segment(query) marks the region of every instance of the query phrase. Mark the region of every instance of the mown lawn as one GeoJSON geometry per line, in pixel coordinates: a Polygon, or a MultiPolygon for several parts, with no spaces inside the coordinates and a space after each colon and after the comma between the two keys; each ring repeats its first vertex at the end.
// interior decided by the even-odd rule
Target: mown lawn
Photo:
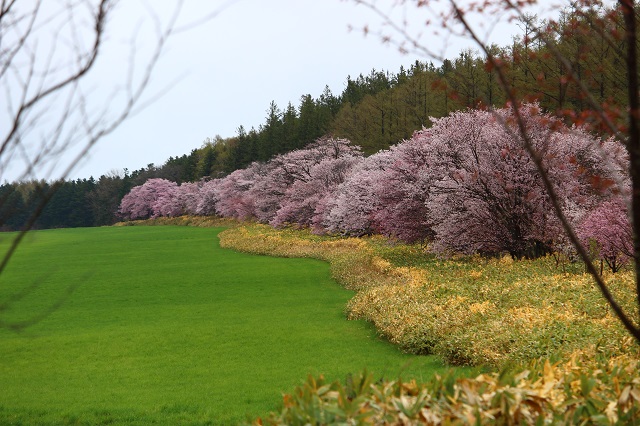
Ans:
{"type": "MultiPolygon", "coordinates": [[[[328,264],[317,260],[272,258],[219,249],[216,236],[220,229],[165,226],[160,227],[122,227],[39,231],[31,234],[0,278],[0,306],[27,285],[38,284],[31,293],[0,311],[1,321],[20,321],[41,313],[62,297],[62,305],[44,319],[18,333],[0,327],[0,424],[234,424],[278,408],[282,393],[289,392],[309,374],[324,374],[329,380],[342,379],[349,373],[369,369],[377,377],[427,379],[444,368],[436,358],[402,354],[397,348],[377,338],[371,326],[361,321],[345,321],[344,306],[353,293],[342,289],[330,278],[328,264]]],[[[0,235],[0,247],[5,248],[11,235],[0,235]]]]}

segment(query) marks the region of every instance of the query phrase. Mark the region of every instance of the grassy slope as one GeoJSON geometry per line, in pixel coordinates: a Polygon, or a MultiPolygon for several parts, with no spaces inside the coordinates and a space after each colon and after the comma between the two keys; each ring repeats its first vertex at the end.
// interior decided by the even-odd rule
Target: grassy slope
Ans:
{"type": "Polygon", "coordinates": [[[324,373],[331,381],[366,367],[377,376],[394,377],[403,369],[403,376],[425,379],[442,367],[436,359],[400,354],[396,348],[376,338],[373,329],[363,322],[344,321],[343,308],[352,293],[338,287],[330,278],[326,263],[307,259],[281,259],[243,254],[218,248],[215,237],[219,229],[180,227],[126,227],[44,231],[33,233],[0,279],[0,304],[12,290],[39,279],[38,289],[0,317],[18,319],[33,311],[44,309],[62,295],[68,285],[79,285],[63,305],[49,317],[19,334],[0,329],[0,422],[53,423],[91,423],[115,421],[122,424],[173,423],[203,424],[234,423],[278,408],[281,392],[288,392],[308,374],[324,373]]]}

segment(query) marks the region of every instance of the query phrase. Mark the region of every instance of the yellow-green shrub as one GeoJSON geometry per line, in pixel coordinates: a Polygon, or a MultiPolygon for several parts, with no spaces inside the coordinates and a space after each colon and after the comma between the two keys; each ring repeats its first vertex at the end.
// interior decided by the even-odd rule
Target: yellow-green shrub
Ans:
{"type": "Polygon", "coordinates": [[[209,227],[236,227],[241,223],[236,220],[211,216],[186,216],[172,217],[160,217],[153,219],[139,220],[135,220],[116,223],[115,226],[135,226],[139,225],[152,226],[169,225],[186,226],[209,227]]]}

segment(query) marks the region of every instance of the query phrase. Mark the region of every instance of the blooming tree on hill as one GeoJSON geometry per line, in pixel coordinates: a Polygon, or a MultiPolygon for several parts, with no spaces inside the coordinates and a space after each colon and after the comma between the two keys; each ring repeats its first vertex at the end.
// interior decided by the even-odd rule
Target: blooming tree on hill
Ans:
{"type": "Polygon", "coordinates": [[[294,167],[291,161],[286,160],[286,155],[280,155],[269,162],[269,169],[266,174],[249,189],[248,194],[253,200],[255,208],[254,215],[259,222],[268,223],[275,215],[280,206],[281,201],[287,189],[295,180],[290,171],[290,169],[294,167]]]}
{"type": "Polygon", "coordinates": [[[220,180],[213,188],[215,194],[214,197],[216,201],[215,205],[216,213],[224,217],[234,218],[242,220],[255,217],[255,198],[249,195],[249,191],[253,186],[267,175],[269,168],[262,163],[255,162],[246,168],[237,170],[220,180]]]}
{"type": "Polygon", "coordinates": [[[297,180],[286,190],[276,214],[270,222],[274,226],[280,226],[290,223],[306,226],[322,223],[322,219],[325,210],[326,200],[337,186],[343,182],[348,173],[354,165],[362,161],[361,155],[354,155],[348,154],[336,158],[332,157],[326,158],[310,168],[308,180],[297,180]]]}
{"type": "Polygon", "coordinates": [[[393,157],[387,149],[372,155],[355,165],[343,183],[339,185],[325,201],[323,208],[322,222],[315,224],[316,232],[324,232],[355,236],[363,236],[374,232],[372,217],[374,213],[383,207],[374,191],[376,185],[384,181],[386,169],[392,165],[393,157]]]}
{"type": "Polygon", "coordinates": [[[633,246],[632,231],[626,206],[621,199],[616,199],[605,202],[598,206],[587,214],[577,228],[578,235],[587,248],[591,243],[595,244],[597,257],[606,262],[612,272],[616,272],[633,257],[633,246]]]}
{"type": "MultiPolygon", "coordinates": [[[[255,207],[254,216],[263,223],[271,222],[282,207],[284,201],[290,196],[286,194],[292,185],[297,184],[301,191],[305,183],[312,184],[313,180],[320,177],[314,174],[313,168],[324,161],[332,159],[337,160],[344,157],[361,157],[360,148],[351,144],[348,140],[327,137],[320,139],[304,148],[274,157],[267,164],[268,171],[263,178],[256,182],[249,191],[249,195],[252,199],[255,207]]],[[[277,222],[281,224],[291,219],[283,219],[287,215],[283,212],[277,222]]],[[[295,197],[299,197],[300,193],[295,190],[295,197]]]]}
{"type": "Polygon", "coordinates": [[[200,203],[203,192],[201,189],[203,182],[197,182],[193,183],[185,182],[179,186],[179,198],[182,209],[182,214],[193,215],[198,214],[198,207],[200,203]]]}
{"type": "Polygon", "coordinates": [[[195,210],[195,214],[208,216],[209,215],[216,215],[216,205],[218,201],[218,187],[221,181],[220,179],[215,179],[203,183],[199,188],[199,194],[195,210]]]}
{"type": "MultiPolygon", "coordinates": [[[[435,233],[433,248],[438,252],[489,253],[509,252],[513,257],[534,257],[551,251],[556,238],[564,233],[536,167],[519,137],[512,109],[507,108],[491,112],[476,110],[454,113],[442,119],[434,119],[434,127],[417,138],[427,138],[431,155],[429,172],[434,176],[427,205],[435,233]]],[[[579,205],[586,209],[596,204],[607,192],[607,188],[594,188],[590,181],[593,176],[609,181],[620,178],[619,170],[607,168],[602,153],[603,142],[578,128],[568,128],[556,119],[541,113],[536,104],[522,105],[519,114],[526,126],[535,150],[541,155],[550,179],[563,206],[579,205]]]]}
{"type": "Polygon", "coordinates": [[[176,183],[163,179],[157,178],[155,179],[150,179],[142,185],[134,187],[129,193],[124,196],[119,207],[118,214],[125,219],[129,220],[138,219],[145,219],[158,216],[157,211],[157,204],[159,197],[163,205],[168,204],[172,193],[173,189],[177,187],[176,183]]]}
{"type": "Polygon", "coordinates": [[[426,203],[432,182],[433,176],[429,162],[431,148],[428,137],[420,137],[428,135],[429,131],[415,134],[412,138],[393,147],[389,150],[390,164],[382,175],[380,180],[372,187],[378,203],[384,208],[377,209],[372,215],[374,229],[383,234],[410,243],[429,240],[433,237],[433,233],[426,203]]]}
{"type": "Polygon", "coordinates": [[[180,185],[167,187],[165,191],[158,193],[157,199],[152,207],[153,213],[152,217],[164,216],[167,217],[174,217],[186,214],[196,214],[200,196],[200,189],[198,183],[184,183],[180,185]]]}

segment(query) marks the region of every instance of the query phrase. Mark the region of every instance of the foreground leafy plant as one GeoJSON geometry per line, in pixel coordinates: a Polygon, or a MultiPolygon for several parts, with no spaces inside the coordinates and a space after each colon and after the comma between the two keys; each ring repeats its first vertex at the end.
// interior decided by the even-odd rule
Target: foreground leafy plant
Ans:
{"type": "Polygon", "coordinates": [[[628,357],[591,361],[581,353],[575,353],[568,362],[553,365],[546,361],[532,364],[531,368],[514,373],[504,369],[501,373],[482,374],[474,378],[456,378],[450,373],[423,384],[398,380],[374,382],[372,376],[366,372],[347,378],[344,384],[340,382],[327,383],[321,375],[318,379],[311,377],[291,394],[284,395],[282,410],[265,419],[257,419],[254,424],[265,425],[348,424],[404,424],[450,425],[467,424],[500,425],[523,424],[591,424],[623,425],[634,424],[640,419],[640,378],[637,373],[638,361],[628,357]],[[592,368],[595,362],[599,368],[592,368]]]}

